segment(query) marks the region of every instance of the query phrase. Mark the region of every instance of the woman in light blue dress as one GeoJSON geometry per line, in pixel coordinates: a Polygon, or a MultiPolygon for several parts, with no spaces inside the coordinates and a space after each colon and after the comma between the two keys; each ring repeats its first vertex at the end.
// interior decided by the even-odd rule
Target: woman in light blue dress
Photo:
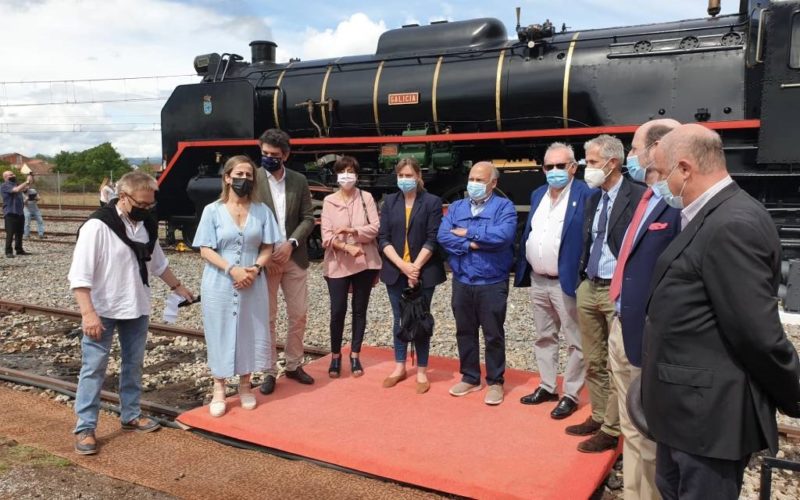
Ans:
{"type": "Polygon", "coordinates": [[[210,412],[213,417],[223,416],[226,409],[224,380],[228,377],[239,375],[239,395],[242,409],[254,409],[257,401],[251,390],[250,374],[271,367],[267,281],[262,271],[270,260],[273,246],[281,238],[274,215],[265,204],[251,200],[251,194],[256,192],[255,166],[247,156],[235,156],[226,162],[223,170],[221,199],[205,206],[192,246],[200,247],[201,255],[206,261],[201,287],[203,319],[207,348],[208,363],[214,379],[214,386],[210,412]]]}

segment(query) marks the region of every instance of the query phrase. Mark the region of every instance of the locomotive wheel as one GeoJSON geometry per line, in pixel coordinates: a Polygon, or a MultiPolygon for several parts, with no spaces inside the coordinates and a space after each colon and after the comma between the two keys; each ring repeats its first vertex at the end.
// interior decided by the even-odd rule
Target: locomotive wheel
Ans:
{"type": "Polygon", "coordinates": [[[185,224],[181,226],[181,230],[182,240],[184,244],[191,248],[192,246],[196,231],[197,228],[196,225],[190,224],[185,224]]]}

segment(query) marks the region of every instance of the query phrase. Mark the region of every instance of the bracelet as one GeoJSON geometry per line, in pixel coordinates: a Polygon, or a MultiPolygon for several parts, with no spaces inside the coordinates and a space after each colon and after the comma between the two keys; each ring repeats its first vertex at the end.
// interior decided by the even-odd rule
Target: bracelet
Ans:
{"type": "Polygon", "coordinates": [[[170,290],[173,291],[183,285],[179,282],[173,286],[170,287],[170,290]]]}
{"type": "Polygon", "coordinates": [[[234,264],[231,264],[226,268],[225,273],[226,275],[230,275],[230,273],[235,266],[234,264]]]}

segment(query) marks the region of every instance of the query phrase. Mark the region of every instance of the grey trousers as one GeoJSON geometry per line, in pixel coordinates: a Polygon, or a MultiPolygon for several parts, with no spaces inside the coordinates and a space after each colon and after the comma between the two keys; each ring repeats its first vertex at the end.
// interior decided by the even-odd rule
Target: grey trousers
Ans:
{"type": "Polygon", "coordinates": [[[563,376],[563,394],[578,402],[580,391],[584,384],[585,373],[577,311],[576,299],[565,294],[562,289],[558,279],[548,279],[532,272],[530,293],[537,338],[534,344],[534,350],[541,381],[540,386],[551,393],[556,392],[559,351],[559,332],[562,332],[567,344],[567,358],[563,376]]]}

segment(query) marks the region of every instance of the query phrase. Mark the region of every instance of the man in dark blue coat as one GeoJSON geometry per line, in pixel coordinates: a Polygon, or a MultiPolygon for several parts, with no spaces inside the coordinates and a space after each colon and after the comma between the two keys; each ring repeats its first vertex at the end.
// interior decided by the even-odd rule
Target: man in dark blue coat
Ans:
{"type": "Polygon", "coordinates": [[[459,397],[481,389],[479,327],[483,330],[485,341],[486,378],[488,389],[484,400],[487,405],[497,405],[502,402],[505,365],[505,334],[504,325],[508,297],[509,277],[513,262],[517,216],[513,202],[493,193],[500,172],[489,162],[478,162],[471,168],[467,188],[469,199],[458,200],[450,206],[440,225],[437,238],[441,246],[449,255],[448,261],[453,274],[452,307],[456,323],[456,334],[462,379],[449,390],[450,394],[459,397]]]}
{"type": "Polygon", "coordinates": [[[521,398],[521,403],[535,405],[550,401],[557,401],[556,380],[558,368],[559,331],[563,332],[568,348],[567,360],[563,375],[562,398],[551,414],[552,418],[563,419],[575,412],[578,406],[579,393],[583,386],[585,375],[575,295],[579,263],[583,247],[584,205],[593,192],[583,181],[573,179],[578,165],[571,147],[562,143],[554,143],[546,150],[543,167],[548,183],[532,192],[528,219],[520,242],[515,277],[515,287],[531,287],[531,301],[537,337],[534,348],[540,379],[539,387],[531,394],[521,398]]]}
{"type": "MultiPolygon", "coordinates": [[[[610,300],[615,302],[616,317],[612,324],[609,337],[609,358],[613,383],[618,395],[620,429],[623,436],[623,474],[625,499],[659,499],[655,483],[656,444],[639,433],[629,418],[626,403],[628,389],[634,379],[640,375],[642,342],[647,298],[653,269],[659,256],[680,231],[680,211],[670,206],[649,187],[644,193],[625,234],[609,292],[610,300]]],[[[627,161],[628,174],[636,181],[645,181],[650,186],[657,180],[658,174],[652,168],[653,152],[660,139],[681,124],[673,119],[660,119],[645,123],[635,131],[627,161]]]]}

